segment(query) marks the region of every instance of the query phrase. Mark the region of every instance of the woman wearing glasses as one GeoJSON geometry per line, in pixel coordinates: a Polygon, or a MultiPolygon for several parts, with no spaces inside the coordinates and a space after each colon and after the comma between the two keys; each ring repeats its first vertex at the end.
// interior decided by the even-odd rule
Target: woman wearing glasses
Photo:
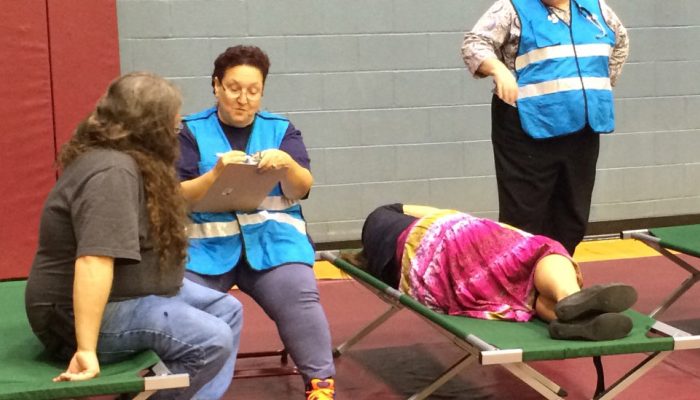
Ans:
{"type": "Polygon", "coordinates": [[[332,399],[334,394],[334,367],[328,323],[319,301],[318,290],[313,272],[314,250],[307,234],[299,200],[306,198],[313,182],[309,157],[300,132],[286,118],[259,110],[270,62],[263,50],[253,46],[233,46],[215,59],[212,83],[216,106],[186,117],[180,134],[181,158],[178,166],[183,194],[191,204],[199,200],[221,173],[225,165],[255,159],[261,174],[274,170],[286,171],[282,179],[254,212],[191,213],[192,224],[188,227],[189,257],[186,276],[196,282],[226,293],[234,284],[254,299],[277,325],[282,341],[301,373],[306,387],[307,398],[313,400],[332,399]]]}
{"type": "Polygon", "coordinates": [[[474,77],[492,76],[495,84],[492,106],[492,135],[499,200],[499,217],[501,221],[533,233],[545,235],[557,240],[572,254],[584,235],[589,215],[599,148],[599,134],[614,131],[614,115],[612,90],[627,58],[629,45],[626,31],[617,16],[603,0],[497,0],[465,36],[462,48],[463,60],[474,77]]]}

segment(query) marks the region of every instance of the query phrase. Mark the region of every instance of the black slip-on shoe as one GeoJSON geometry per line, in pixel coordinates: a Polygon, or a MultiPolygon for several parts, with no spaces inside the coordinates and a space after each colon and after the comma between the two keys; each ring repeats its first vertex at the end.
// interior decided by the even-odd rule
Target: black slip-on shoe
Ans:
{"type": "Polygon", "coordinates": [[[555,307],[555,314],[560,322],[572,321],[576,319],[596,314],[614,312],[621,312],[631,307],[637,300],[637,292],[632,286],[616,283],[603,285],[596,285],[586,288],[563,299],[558,302],[555,307]]]}
{"type": "Polygon", "coordinates": [[[598,341],[619,339],[628,335],[632,328],[633,324],[631,318],[623,314],[617,313],[605,313],[591,317],[570,322],[552,321],[549,325],[549,331],[550,337],[554,339],[573,340],[583,340],[598,341]]]}

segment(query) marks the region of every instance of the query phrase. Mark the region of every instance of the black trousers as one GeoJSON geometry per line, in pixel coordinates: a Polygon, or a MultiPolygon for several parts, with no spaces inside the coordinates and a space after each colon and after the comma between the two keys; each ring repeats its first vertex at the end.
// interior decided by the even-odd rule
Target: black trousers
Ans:
{"type": "Polygon", "coordinates": [[[505,103],[494,95],[492,102],[492,135],[499,200],[499,220],[534,234],[544,235],[559,241],[572,254],[584,236],[589,216],[599,150],[599,136],[588,127],[576,133],[550,139],[534,139],[523,131],[517,109],[505,103]]]}

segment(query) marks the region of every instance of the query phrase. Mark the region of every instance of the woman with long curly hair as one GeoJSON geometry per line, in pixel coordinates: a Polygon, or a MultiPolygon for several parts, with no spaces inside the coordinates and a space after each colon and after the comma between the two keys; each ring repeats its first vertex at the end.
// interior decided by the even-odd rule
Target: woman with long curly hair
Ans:
{"type": "Polygon", "coordinates": [[[220,398],[225,392],[231,380],[239,342],[242,314],[240,303],[232,297],[183,279],[187,242],[185,229],[186,207],[173,166],[179,155],[177,134],[179,130],[181,95],[171,83],[151,73],[138,72],[125,75],[112,82],[89,116],[79,124],[72,138],[61,150],[58,161],[63,172],[47,198],[41,217],[38,248],[27,283],[26,298],[27,315],[34,332],[51,354],[69,361],[68,369],[53,380],[58,381],[87,380],[99,375],[101,363],[116,362],[148,348],[154,350],[173,373],[189,373],[191,387],[176,392],[172,390],[159,393],[171,399],[220,398]]]}

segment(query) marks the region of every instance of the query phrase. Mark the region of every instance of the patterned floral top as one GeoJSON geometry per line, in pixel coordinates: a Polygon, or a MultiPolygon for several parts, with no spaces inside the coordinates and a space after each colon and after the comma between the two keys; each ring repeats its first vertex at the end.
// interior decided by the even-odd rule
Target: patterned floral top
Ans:
{"type": "MultiPolygon", "coordinates": [[[[510,0],[497,0],[479,20],[471,31],[466,33],[461,50],[463,59],[469,70],[475,77],[480,78],[485,77],[477,71],[484,60],[491,58],[497,58],[505,64],[508,69],[515,72],[515,63],[521,32],[520,20],[510,0]]],[[[616,41],[609,62],[610,83],[614,86],[622,70],[623,65],[629,54],[629,40],[626,30],[617,16],[604,0],[600,0],[603,17],[607,24],[616,35],[616,41]]],[[[550,12],[556,15],[560,21],[569,25],[570,19],[570,11],[548,6],[550,12]]]]}
{"type": "MultiPolygon", "coordinates": [[[[475,318],[517,321],[529,321],[535,314],[534,306],[535,298],[534,273],[536,264],[542,258],[551,254],[558,254],[570,258],[567,252],[558,242],[543,236],[533,235],[498,222],[451,210],[440,210],[417,220],[398,237],[396,251],[396,260],[400,260],[401,271],[399,289],[433,310],[450,315],[466,316],[475,318]]],[[[582,281],[578,266],[574,263],[579,282],[582,281]]]]}

